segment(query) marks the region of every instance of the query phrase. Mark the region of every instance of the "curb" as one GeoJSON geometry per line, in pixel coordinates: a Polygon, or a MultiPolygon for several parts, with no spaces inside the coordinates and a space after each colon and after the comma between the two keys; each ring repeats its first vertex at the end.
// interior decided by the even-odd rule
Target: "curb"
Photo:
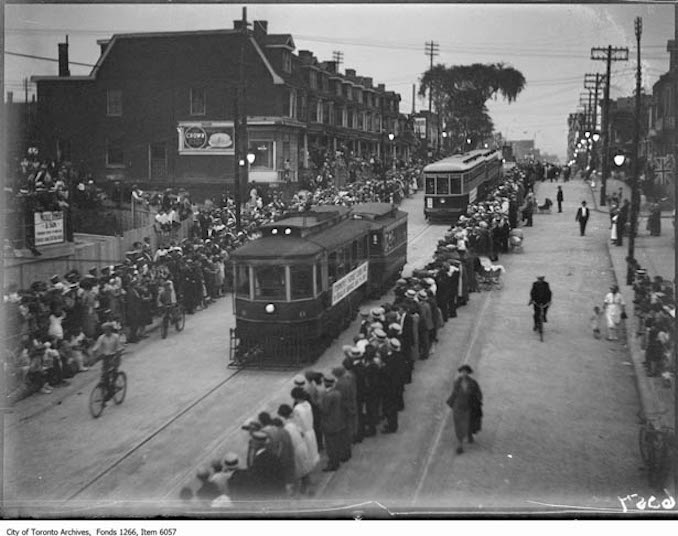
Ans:
{"type": "MultiPolygon", "coordinates": [[[[630,313],[624,323],[624,329],[626,340],[626,346],[630,355],[635,374],[636,385],[640,400],[642,413],[646,416],[659,414],[663,407],[652,383],[647,378],[643,364],[643,357],[639,342],[633,331],[631,319],[635,317],[635,305],[633,302],[633,296],[629,296],[629,289],[625,283],[625,276],[620,283],[619,271],[612,254],[610,250],[610,243],[606,240],[606,249],[610,263],[614,280],[618,286],[627,305],[631,309],[630,313]]],[[[595,193],[589,184],[589,190],[591,194],[596,211],[603,212],[598,206],[595,193]]]]}

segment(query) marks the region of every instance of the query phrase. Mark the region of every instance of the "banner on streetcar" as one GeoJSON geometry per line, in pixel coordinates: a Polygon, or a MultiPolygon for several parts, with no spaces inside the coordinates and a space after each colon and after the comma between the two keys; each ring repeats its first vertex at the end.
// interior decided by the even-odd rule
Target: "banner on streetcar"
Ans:
{"type": "Polygon", "coordinates": [[[368,281],[368,268],[369,262],[366,261],[332,285],[332,306],[339,302],[360,286],[368,281]]]}

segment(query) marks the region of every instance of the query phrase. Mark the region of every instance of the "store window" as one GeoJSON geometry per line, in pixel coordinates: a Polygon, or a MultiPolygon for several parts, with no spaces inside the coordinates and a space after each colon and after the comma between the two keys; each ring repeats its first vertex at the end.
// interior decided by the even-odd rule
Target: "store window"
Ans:
{"type": "Polygon", "coordinates": [[[274,169],[275,156],[274,151],[274,142],[270,140],[249,140],[248,153],[254,154],[254,161],[251,165],[251,169],[267,169],[271,170],[274,169]]]}
{"type": "Polygon", "coordinates": [[[205,88],[190,88],[189,92],[190,94],[190,115],[206,115],[206,93],[205,88]]]}
{"type": "Polygon", "coordinates": [[[107,92],[107,116],[122,116],[122,91],[117,89],[108,89],[107,92]]]}

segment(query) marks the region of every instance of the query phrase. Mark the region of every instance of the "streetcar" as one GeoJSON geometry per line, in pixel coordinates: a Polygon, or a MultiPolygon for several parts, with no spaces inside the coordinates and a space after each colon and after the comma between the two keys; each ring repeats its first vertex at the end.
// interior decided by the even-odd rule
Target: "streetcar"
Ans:
{"type": "Polygon", "coordinates": [[[388,204],[370,203],[351,207],[335,206],[317,207],[260,227],[261,237],[235,250],[231,257],[234,267],[234,289],[233,298],[236,327],[231,330],[229,366],[294,367],[314,361],[324,350],[356,317],[359,305],[366,297],[380,294],[400,273],[406,261],[407,237],[407,214],[388,204]]]}
{"type": "Polygon", "coordinates": [[[468,204],[479,198],[484,198],[489,191],[495,186],[502,173],[502,160],[500,151],[484,149],[472,151],[468,153],[454,155],[428,165],[423,170],[425,186],[424,213],[426,219],[455,220],[462,214],[466,212],[468,204]]]}

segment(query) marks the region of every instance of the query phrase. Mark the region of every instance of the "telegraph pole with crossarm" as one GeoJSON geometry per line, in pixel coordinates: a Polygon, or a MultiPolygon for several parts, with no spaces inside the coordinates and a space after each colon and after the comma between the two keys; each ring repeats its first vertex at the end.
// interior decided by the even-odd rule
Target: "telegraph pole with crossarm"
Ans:
{"type": "Polygon", "coordinates": [[[613,47],[609,45],[606,47],[593,47],[591,50],[591,59],[594,60],[606,61],[606,68],[604,98],[603,107],[602,130],[601,135],[603,139],[602,162],[602,172],[600,198],[600,206],[606,206],[606,181],[609,174],[610,165],[609,150],[610,152],[609,127],[609,100],[611,69],[611,63],[614,61],[628,61],[628,55],[629,51],[627,47],[613,47]]]}

